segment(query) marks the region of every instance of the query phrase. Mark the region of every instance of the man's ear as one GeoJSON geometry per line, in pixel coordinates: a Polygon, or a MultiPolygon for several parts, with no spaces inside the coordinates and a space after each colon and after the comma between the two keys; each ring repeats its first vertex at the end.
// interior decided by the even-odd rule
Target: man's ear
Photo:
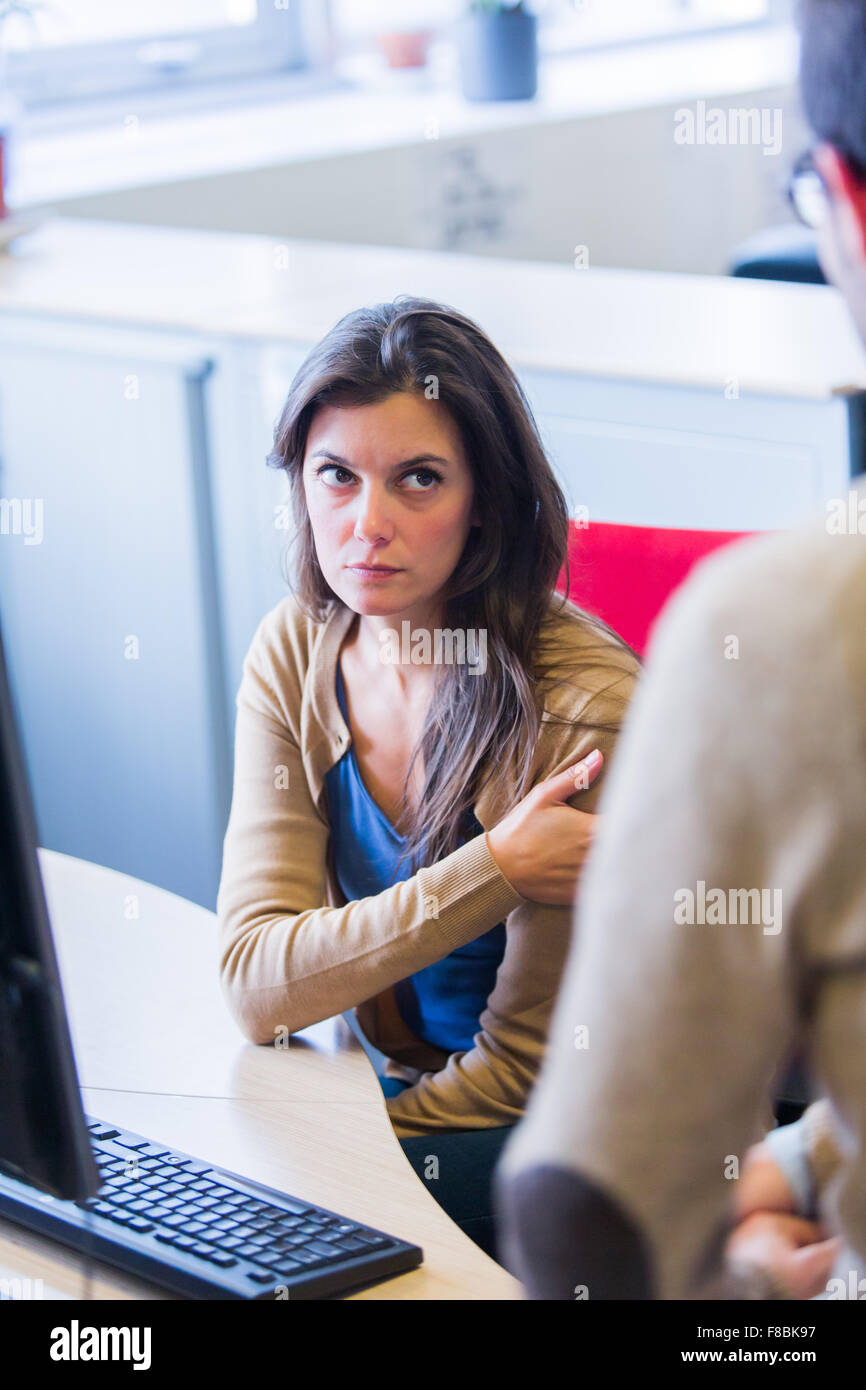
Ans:
{"type": "Polygon", "coordinates": [[[827,188],[840,215],[849,250],[855,253],[858,259],[866,262],[866,184],[857,177],[836,148],[828,143],[820,143],[813,151],[813,161],[827,188]]]}

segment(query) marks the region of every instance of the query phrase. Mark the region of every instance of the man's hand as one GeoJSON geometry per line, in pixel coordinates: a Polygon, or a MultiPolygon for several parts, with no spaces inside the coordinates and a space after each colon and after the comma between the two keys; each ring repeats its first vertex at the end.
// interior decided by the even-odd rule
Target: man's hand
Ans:
{"type": "Polygon", "coordinates": [[[731,1264],[764,1270],[772,1275],[797,1298],[808,1299],[823,1291],[842,1245],[841,1237],[829,1237],[823,1226],[796,1215],[795,1195],[767,1143],[758,1143],[748,1150],[736,1191],[735,1214],[738,1224],[727,1241],[727,1255],[731,1264]]]}
{"type": "Polygon", "coordinates": [[[736,1184],[735,1215],[737,1221],[742,1221],[754,1212],[763,1211],[795,1213],[796,1209],[795,1197],[784,1173],[774,1158],[768,1144],[759,1143],[752,1146],[746,1153],[741,1174],[736,1184]]]}
{"type": "Polygon", "coordinates": [[[821,1225],[790,1214],[774,1211],[755,1211],[737,1226],[727,1242],[727,1259],[736,1268],[751,1268],[770,1273],[794,1298],[809,1299],[823,1292],[843,1243],[840,1237],[828,1237],[821,1225]]]}

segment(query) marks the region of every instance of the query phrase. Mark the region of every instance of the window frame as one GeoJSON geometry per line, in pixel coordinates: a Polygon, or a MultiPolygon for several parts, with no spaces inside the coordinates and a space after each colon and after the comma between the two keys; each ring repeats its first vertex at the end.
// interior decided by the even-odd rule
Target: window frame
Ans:
{"type": "Polygon", "coordinates": [[[120,98],[129,94],[187,91],[200,83],[307,69],[310,59],[309,25],[304,0],[284,0],[279,10],[274,0],[259,0],[259,12],[254,24],[242,27],[230,25],[211,31],[190,31],[29,50],[8,49],[5,54],[6,81],[10,90],[25,108],[34,111],[101,98],[120,98]],[[142,50],[164,45],[167,56],[174,46],[178,57],[174,63],[147,62],[142,56],[142,50]],[[197,48],[194,55],[184,60],[183,49],[191,44],[197,48]]]}
{"type": "Polygon", "coordinates": [[[769,27],[789,20],[793,0],[763,0],[765,10],[761,15],[737,16],[729,19],[700,13],[694,0],[684,0],[681,21],[669,26],[596,37],[580,38],[577,26],[560,16],[539,29],[540,58],[567,56],[607,51],[643,43],[652,44],[769,27]]]}

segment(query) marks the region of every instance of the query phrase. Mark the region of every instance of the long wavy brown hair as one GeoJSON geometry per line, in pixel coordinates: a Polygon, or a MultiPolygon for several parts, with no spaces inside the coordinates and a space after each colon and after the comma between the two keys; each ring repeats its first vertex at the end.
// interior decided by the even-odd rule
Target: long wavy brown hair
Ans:
{"type": "MultiPolygon", "coordinates": [[[[287,561],[286,579],[301,607],[313,621],[323,622],[332,603],[344,604],[324,579],[304,495],[303,469],[307,437],[314,415],[321,407],[375,404],[397,392],[428,393],[433,388],[457,425],[473,480],[482,526],[473,528],[444,592],[445,628],[487,630],[487,670],[475,675],[460,663],[441,664],[424,729],[411,757],[404,784],[404,806],[416,757],[423,754],[424,786],[415,815],[409,814],[403,859],[411,855],[412,872],[451,853],[469,835],[472,806],[489,778],[511,777],[510,805],[529,791],[532,759],[540,728],[542,688],[548,688],[558,652],[548,649],[541,632],[563,567],[571,590],[568,562],[569,509],[546,455],[530,406],[512,369],[477,324],[454,308],[426,299],[401,295],[393,301],[359,309],[344,316],[307,356],[292,382],[276,426],[268,464],[287,472],[295,530],[287,561]]],[[[559,606],[629,648],[609,627],[561,596],[559,606]]]]}

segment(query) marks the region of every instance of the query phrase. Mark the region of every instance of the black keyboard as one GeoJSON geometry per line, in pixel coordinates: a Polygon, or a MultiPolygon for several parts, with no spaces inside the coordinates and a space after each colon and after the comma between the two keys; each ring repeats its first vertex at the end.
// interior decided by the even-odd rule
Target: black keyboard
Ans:
{"type": "Polygon", "coordinates": [[[314,1299],[341,1293],[417,1267],[424,1257],[421,1248],[317,1206],[213,1166],[127,1130],[86,1115],[102,1186],[95,1197],[78,1202],[58,1199],[0,1173],[0,1215],[182,1296],[209,1299],[314,1299]]]}

